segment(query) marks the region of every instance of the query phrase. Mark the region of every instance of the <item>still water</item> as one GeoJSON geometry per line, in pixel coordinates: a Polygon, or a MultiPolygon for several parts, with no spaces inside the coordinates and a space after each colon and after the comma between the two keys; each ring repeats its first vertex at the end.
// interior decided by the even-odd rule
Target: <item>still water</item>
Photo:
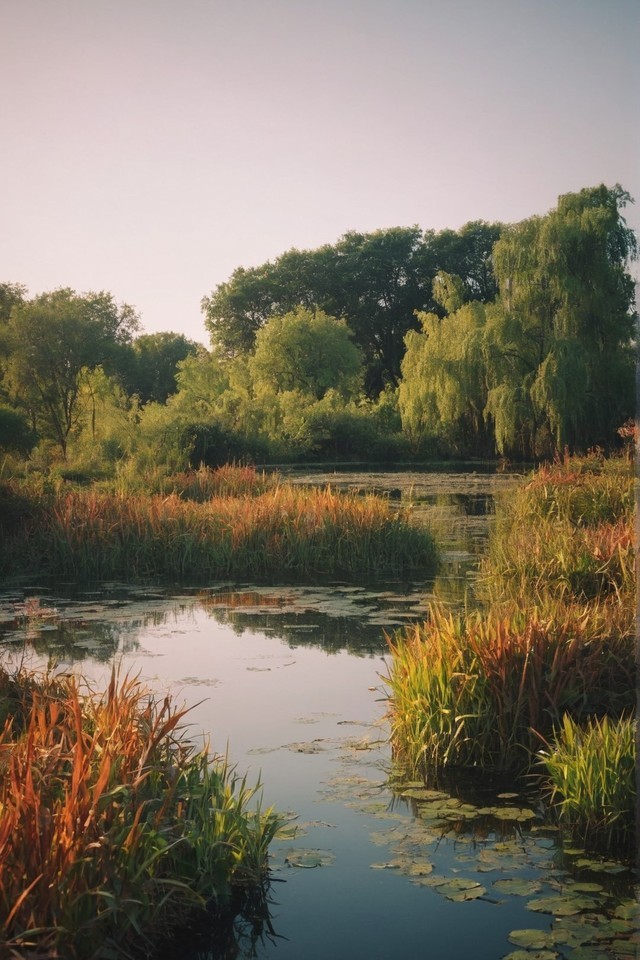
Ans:
{"type": "MultiPolygon", "coordinates": [[[[385,717],[386,634],[421,618],[434,597],[455,604],[472,601],[476,563],[485,548],[495,496],[514,479],[494,474],[335,474],[319,477],[298,473],[297,482],[330,481],[336,485],[379,489],[410,505],[418,521],[432,524],[445,553],[441,571],[434,581],[358,585],[347,583],[295,585],[215,584],[177,591],[112,583],[79,594],[73,587],[13,589],[0,593],[0,641],[5,662],[43,664],[53,657],[61,669],[75,669],[102,686],[113,664],[190,706],[190,734],[208,737],[213,751],[227,754],[250,781],[263,780],[263,802],[289,814],[287,834],[273,844],[270,918],[257,932],[238,917],[236,942],[223,957],[283,960],[388,960],[400,956],[450,960],[524,960],[635,958],[634,874],[622,864],[595,859],[574,848],[543,822],[540,798],[507,784],[475,783],[473,791],[454,778],[432,790],[418,784],[388,785],[392,768],[385,717]]],[[[179,955],[191,960],[220,957],[205,948],[179,955]]]]}

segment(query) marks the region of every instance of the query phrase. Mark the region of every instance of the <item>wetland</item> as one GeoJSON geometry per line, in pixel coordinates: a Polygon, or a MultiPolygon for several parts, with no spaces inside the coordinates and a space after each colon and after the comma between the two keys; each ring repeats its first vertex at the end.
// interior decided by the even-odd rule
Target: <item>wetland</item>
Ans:
{"type": "Polygon", "coordinates": [[[433,600],[457,609],[475,605],[478,562],[485,555],[497,497],[514,485],[519,477],[490,471],[334,472],[294,470],[289,479],[301,485],[330,483],[338,489],[376,490],[407,507],[415,524],[428,523],[440,547],[440,566],[436,575],[354,583],[342,578],[268,582],[229,579],[195,585],[103,581],[98,584],[7,582],[0,595],[0,643],[5,664],[80,673],[98,688],[106,686],[114,664],[122,675],[136,675],[157,694],[169,693],[187,706],[190,736],[203,737],[243,773],[262,782],[263,804],[279,810],[284,822],[270,847],[270,885],[263,902],[237,914],[222,937],[205,932],[180,951],[187,960],[364,958],[382,960],[401,954],[458,960],[553,960],[631,960],[637,949],[636,878],[632,857],[597,855],[575,844],[551,819],[534,782],[509,780],[489,773],[471,778],[454,768],[431,783],[400,770],[389,744],[388,702],[389,650],[385,635],[424,619],[433,600]]]}

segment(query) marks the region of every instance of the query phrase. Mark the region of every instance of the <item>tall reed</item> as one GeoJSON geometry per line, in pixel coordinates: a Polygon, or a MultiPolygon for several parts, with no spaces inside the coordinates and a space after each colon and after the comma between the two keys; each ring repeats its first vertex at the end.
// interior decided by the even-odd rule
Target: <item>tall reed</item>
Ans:
{"type": "Polygon", "coordinates": [[[0,543],[0,573],[27,571],[79,579],[152,576],[176,580],[191,578],[310,576],[321,574],[370,576],[433,569],[437,561],[433,538],[396,511],[384,498],[336,492],[331,489],[305,489],[284,483],[254,495],[214,496],[202,503],[183,499],[176,494],[119,496],[93,491],[60,491],[35,517],[4,537],[0,543]]]}
{"type": "Polygon", "coordinates": [[[0,695],[9,706],[0,742],[0,939],[18,955],[77,958],[120,956],[132,949],[148,948],[211,902],[223,912],[235,890],[263,884],[267,874],[267,847],[279,823],[272,812],[249,808],[256,792],[221,757],[212,761],[207,752],[185,738],[181,725],[186,711],[177,709],[169,698],[155,700],[133,677],[113,678],[103,696],[82,689],[72,676],[34,678],[26,673],[10,677],[0,670],[0,695]]]}
{"type": "Polygon", "coordinates": [[[634,485],[628,462],[624,460],[598,461],[585,462],[568,460],[566,464],[540,468],[529,482],[506,497],[498,506],[496,525],[490,540],[488,556],[481,570],[480,591],[491,602],[503,598],[535,597],[544,594],[592,599],[610,596],[633,605],[635,586],[634,485]]]}
{"type": "Polygon", "coordinates": [[[388,641],[392,657],[388,678],[392,739],[396,753],[416,770],[424,766],[463,765],[522,772],[531,765],[541,734],[549,736],[565,712],[579,719],[594,714],[618,714],[632,706],[634,685],[632,626],[617,620],[609,606],[558,605],[524,611],[516,607],[452,614],[439,605],[431,608],[426,622],[401,631],[388,641]]]}

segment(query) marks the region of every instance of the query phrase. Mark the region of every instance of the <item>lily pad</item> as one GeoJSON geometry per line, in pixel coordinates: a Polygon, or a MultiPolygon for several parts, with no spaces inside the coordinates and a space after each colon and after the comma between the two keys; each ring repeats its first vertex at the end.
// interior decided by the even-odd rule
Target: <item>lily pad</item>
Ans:
{"type": "Polygon", "coordinates": [[[475,899],[486,894],[486,889],[476,881],[464,878],[450,878],[448,879],[442,879],[441,882],[433,885],[436,892],[444,896],[448,899],[458,901],[475,899]]]}
{"type": "Polygon", "coordinates": [[[520,896],[527,896],[537,893],[542,889],[542,885],[538,881],[519,878],[505,878],[494,881],[493,886],[496,891],[503,894],[508,894],[520,896]]]}
{"type": "Polygon", "coordinates": [[[571,960],[610,960],[610,955],[597,947],[589,945],[575,947],[571,955],[571,960]]]}
{"type": "Polygon", "coordinates": [[[620,903],[614,911],[614,916],[618,918],[632,921],[640,919],[640,907],[634,900],[627,900],[620,903]]]}
{"type": "Polygon", "coordinates": [[[560,956],[557,952],[550,950],[535,950],[531,951],[526,949],[513,951],[506,955],[502,960],[555,960],[560,956]]]}
{"type": "Polygon", "coordinates": [[[553,941],[548,932],[540,929],[520,929],[509,932],[508,938],[509,942],[517,946],[523,947],[527,949],[543,949],[553,945],[553,941]]]}
{"type": "Polygon", "coordinates": [[[412,786],[401,793],[402,798],[409,798],[419,800],[433,801],[438,800],[447,800],[452,799],[446,792],[429,789],[422,786],[412,786]]]}
{"type": "Polygon", "coordinates": [[[566,916],[571,916],[594,908],[595,904],[593,899],[585,897],[580,897],[569,895],[566,896],[550,897],[544,897],[530,901],[526,904],[528,909],[536,912],[549,913],[559,917],[566,916]]]}
{"type": "Polygon", "coordinates": [[[502,808],[496,808],[493,815],[498,819],[503,820],[511,820],[520,822],[537,817],[534,811],[528,808],[512,807],[504,807],[502,808]]]}
{"type": "Polygon", "coordinates": [[[595,872],[601,872],[613,874],[621,873],[627,871],[627,867],[620,863],[615,861],[607,861],[584,858],[580,858],[574,862],[577,868],[586,869],[595,872]]]}
{"type": "Polygon", "coordinates": [[[331,851],[307,848],[292,848],[284,852],[284,863],[290,867],[296,867],[308,869],[319,867],[330,866],[335,862],[335,854],[331,851]]]}

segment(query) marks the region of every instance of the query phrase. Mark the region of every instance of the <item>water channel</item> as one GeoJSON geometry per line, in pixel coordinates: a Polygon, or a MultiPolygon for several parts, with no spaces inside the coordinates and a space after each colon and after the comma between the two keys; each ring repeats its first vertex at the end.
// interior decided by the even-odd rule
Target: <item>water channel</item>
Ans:
{"type": "Polygon", "coordinates": [[[385,718],[386,633],[422,618],[433,598],[455,605],[473,601],[473,580],[492,522],[494,498],[515,481],[512,476],[488,472],[426,473],[311,474],[297,471],[294,480],[376,489],[410,506],[417,519],[431,524],[443,549],[442,569],[434,581],[375,584],[266,584],[216,583],[193,589],[111,583],[80,592],[71,585],[0,588],[0,647],[4,662],[43,665],[53,657],[59,669],[76,669],[100,687],[116,662],[122,672],[136,673],[157,692],[169,691],[189,706],[192,736],[207,735],[214,751],[228,754],[239,770],[263,781],[263,802],[289,814],[287,835],[273,843],[269,919],[262,927],[237,918],[235,942],[221,954],[204,945],[180,955],[188,960],[225,960],[254,957],[275,960],[386,960],[400,956],[440,960],[554,960],[626,960],[636,956],[635,875],[627,866],[576,850],[544,821],[538,796],[488,779],[474,788],[473,797],[460,781],[432,791],[417,783],[390,788],[391,761],[385,718]]]}

